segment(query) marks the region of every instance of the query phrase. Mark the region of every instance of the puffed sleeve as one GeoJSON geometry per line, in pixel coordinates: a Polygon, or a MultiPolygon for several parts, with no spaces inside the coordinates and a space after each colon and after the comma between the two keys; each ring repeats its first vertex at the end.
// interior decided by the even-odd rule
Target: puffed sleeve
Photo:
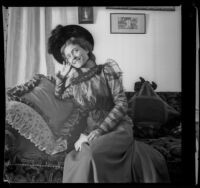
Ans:
{"type": "Polygon", "coordinates": [[[104,133],[107,132],[111,131],[127,113],[128,107],[127,99],[125,94],[122,82],[122,72],[118,65],[114,60],[110,59],[109,59],[105,65],[104,68],[104,72],[105,78],[108,84],[109,89],[110,89],[114,104],[114,106],[107,116],[106,117],[100,126],[100,128],[104,133]]]}

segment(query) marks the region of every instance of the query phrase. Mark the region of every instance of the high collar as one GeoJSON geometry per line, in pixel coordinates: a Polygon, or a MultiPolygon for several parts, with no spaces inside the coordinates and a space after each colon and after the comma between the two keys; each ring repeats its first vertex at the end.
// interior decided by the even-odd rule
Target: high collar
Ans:
{"type": "Polygon", "coordinates": [[[77,68],[78,73],[83,73],[88,71],[92,68],[96,66],[96,64],[93,60],[89,59],[84,66],[78,69],[77,68]]]}
{"type": "Polygon", "coordinates": [[[84,73],[88,72],[93,68],[97,66],[97,65],[93,60],[89,59],[84,66],[78,69],[77,68],[73,68],[71,72],[69,74],[69,79],[66,80],[66,82],[65,86],[68,87],[70,85],[71,81],[71,79],[72,79],[76,78],[80,76],[84,73]]]}

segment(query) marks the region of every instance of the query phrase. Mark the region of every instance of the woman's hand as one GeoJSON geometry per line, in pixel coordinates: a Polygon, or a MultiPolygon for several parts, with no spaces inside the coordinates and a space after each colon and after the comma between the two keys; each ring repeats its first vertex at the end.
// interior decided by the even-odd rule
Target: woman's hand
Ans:
{"type": "Polygon", "coordinates": [[[65,77],[70,71],[71,69],[71,67],[68,63],[64,62],[63,63],[63,67],[61,71],[60,72],[61,76],[65,77]]]}
{"type": "Polygon", "coordinates": [[[74,146],[76,151],[81,151],[81,146],[83,142],[79,139],[75,142],[74,146]]]}
{"type": "Polygon", "coordinates": [[[56,84],[58,85],[64,81],[67,77],[67,76],[71,69],[71,66],[67,64],[64,62],[63,61],[63,66],[62,70],[57,72],[56,77],[56,84]]]}
{"type": "Polygon", "coordinates": [[[103,131],[100,129],[96,129],[92,131],[91,131],[89,135],[88,136],[88,141],[91,141],[97,138],[102,135],[103,131]]]}
{"type": "Polygon", "coordinates": [[[83,134],[81,134],[79,138],[75,143],[74,146],[76,151],[81,151],[81,149],[82,143],[84,143],[88,142],[87,136],[83,134]]]}

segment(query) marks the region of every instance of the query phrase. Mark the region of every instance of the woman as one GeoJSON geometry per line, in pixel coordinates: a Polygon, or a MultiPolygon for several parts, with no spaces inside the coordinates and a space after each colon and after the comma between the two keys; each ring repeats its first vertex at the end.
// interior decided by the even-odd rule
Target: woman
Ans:
{"type": "Polygon", "coordinates": [[[63,26],[59,25],[53,30],[49,39],[49,51],[60,64],[63,64],[63,70],[57,74],[57,81],[55,91],[55,95],[59,98],[63,100],[67,98],[72,98],[76,104],[87,114],[87,125],[85,131],[80,133],[80,137],[74,144],[75,149],[67,154],[64,165],[63,179],[63,183],[80,182],[84,183],[89,182],[111,183],[122,182],[169,182],[169,179],[165,161],[161,154],[149,146],[140,142],[135,141],[133,137],[133,122],[127,114],[128,105],[122,83],[122,72],[117,63],[113,60],[107,60],[106,63],[99,65],[96,64],[94,54],[92,53],[94,45],[94,40],[90,32],[81,26],[75,25],[71,25],[63,26]]]}

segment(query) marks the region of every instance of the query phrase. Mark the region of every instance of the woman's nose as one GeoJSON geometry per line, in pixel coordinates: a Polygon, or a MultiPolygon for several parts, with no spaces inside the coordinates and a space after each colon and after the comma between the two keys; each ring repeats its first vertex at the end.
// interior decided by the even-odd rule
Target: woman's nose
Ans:
{"type": "Polygon", "coordinates": [[[71,60],[73,60],[76,56],[73,54],[71,54],[71,60]]]}
{"type": "Polygon", "coordinates": [[[73,60],[74,59],[78,58],[80,56],[77,54],[73,54],[72,58],[73,56],[73,60]]]}

